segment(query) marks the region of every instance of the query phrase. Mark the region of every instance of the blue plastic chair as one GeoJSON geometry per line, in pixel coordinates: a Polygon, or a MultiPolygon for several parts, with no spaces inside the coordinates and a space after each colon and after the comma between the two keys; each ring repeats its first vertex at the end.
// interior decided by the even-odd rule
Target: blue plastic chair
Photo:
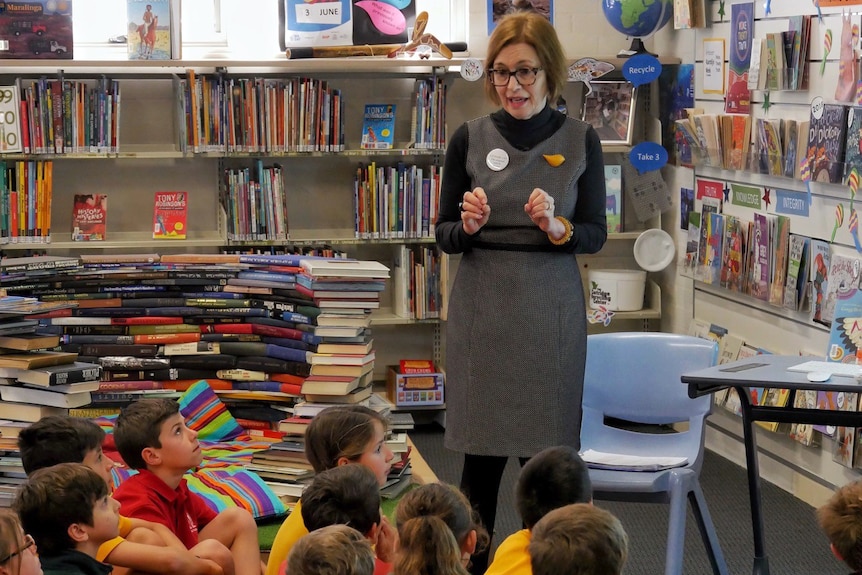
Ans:
{"type": "Polygon", "coordinates": [[[687,387],[679,380],[682,373],[708,367],[716,363],[718,350],[714,342],[690,336],[659,333],[605,333],[588,336],[587,356],[583,400],[583,417],[580,437],[582,450],[592,449],[603,452],[647,456],[686,456],[689,463],[683,467],[654,472],[589,469],[595,500],[670,503],[665,575],[680,575],[683,570],[686,511],[686,499],[690,501],[714,574],[727,575],[728,569],[698,480],[703,458],[705,420],[711,411],[713,397],[688,398],[687,387]],[[628,426],[624,429],[606,424],[606,417],[649,426],[688,422],[688,430],[680,432],[654,433],[637,430],[646,426],[628,426]]]}

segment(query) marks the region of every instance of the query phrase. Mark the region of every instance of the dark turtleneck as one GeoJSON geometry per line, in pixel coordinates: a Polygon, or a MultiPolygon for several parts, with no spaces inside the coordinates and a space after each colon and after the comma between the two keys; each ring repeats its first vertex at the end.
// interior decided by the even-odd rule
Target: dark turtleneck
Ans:
{"type": "Polygon", "coordinates": [[[552,109],[548,104],[539,114],[525,120],[516,119],[503,109],[491,114],[491,118],[495,126],[502,136],[515,148],[524,151],[529,150],[548,138],[561,127],[565,120],[565,115],[552,109]]]}

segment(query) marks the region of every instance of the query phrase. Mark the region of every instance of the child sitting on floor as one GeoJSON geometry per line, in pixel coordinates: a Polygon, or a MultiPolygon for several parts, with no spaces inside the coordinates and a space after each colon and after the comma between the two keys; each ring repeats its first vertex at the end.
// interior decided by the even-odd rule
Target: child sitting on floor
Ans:
{"type": "Polygon", "coordinates": [[[9,509],[0,509],[0,575],[42,575],[41,565],[34,539],[29,534],[25,534],[16,513],[9,509]]]}
{"type": "MultiPolygon", "coordinates": [[[[337,524],[349,525],[364,535],[371,542],[377,542],[381,522],[379,483],[373,472],[365,466],[357,464],[350,464],[326,470],[316,475],[302,495],[303,505],[301,511],[304,524],[311,533],[324,527],[337,524]]],[[[375,557],[374,574],[379,575],[387,575],[392,572],[392,565],[375,557]]]]}
{"type": "Polygon", "coordinates": [[[293,547],[287,559],[288,570],[291,575],[372,575],[374,571],[374,553],[367,538],[356,530],[346,525],[332,525],[314,531],[300,539],[293,547]]]}
{"type": "Polygon", "coordinates": [[[826,503],[817,509],[817,515],[818,523],[830,542],[830,547],[834,555],[854,570],[854,574],[862,573],[862,480],[845,485],[836,491],[826,503]]]}
{"type": "Polygon", "coordinates": [[[537,575],[621,575],[627,556],[628,542],[626,533],[617,518],[608,512],[589,504],[572,504],[550,511],[532,528],[532,539],[528,548],[531,559],[532,574],[537,575]]]}
{"type": "Polygon", "coordinates": [[[509,536],[499,546],[492,562],[485,575],[531,575],[530,556],[527,549],[531,538],[531,530],[536,523],[550,511],[563,506],[576,503],[588,503],[592,501],[592,491],[588,468],[575,449],[568,446],[554,446],[546,449],[533,456],[522,468],[517,481],[515,493],[517,509],[526,528],[509,536]]]}
{"type": "Polygon", "coordinates": [[[454,487],[440,483],[431,483],[419,487],[407,493],[396,506],[396,521],[399,537],[399,547],[396,556],[394,574],[399,575],[412,575],[418,573],[436,573],[442,575],[468,575],[467,566],[471,557],[477,550],[481,552],[488,545],[489,536],[477,519],[466,497],[454,487]]]}
{"type": "Polygon", "coordinates": [[[116,537],[119,531],[119,504],[111,498],[105,480],[87,466],[79,463],[64,463],[34,472],[20,490],[13,504],[20,517],[24,530],[32,536],[38,546],[42,570],[45,575],[110,575],[112,566],[97,561],[96,554],[102,544],[116,537]]]}
{"type": "MultiPolygon", "coordinates": [[[[352,463],[358,463],[370,469],[374,474],[380,486],[384,485],[390,469],[393,453],[384,442],[387,426],[386,421],[378,412],[363,406],[339,406],[323,409],[309,424],[305,434],[305,453],[315,472],[319,473],[335,467],[352,463]]],[[[302,499],[280,528],[274,540],[267,566],[266,575],[277,575],[291,548],[297,540],[308,533],[302,518],[302,499]]],[[[397,534],[386,518],[382,516],[375,546],[377,557],[385,562],[391,562],[397,540],[397,534]]]]}
{"type": "Polygon", "coordinates": [[[202,540],[214,539],[229,549],[233,559],[234,570],[237,575],[259,575],[262,570],[256,523],[248,511],[238,507],[231,507],[218,513],[209,508],[201,497],[189,491],[184,474],[201,463],[203,456],[196,432],[187,427],[176,400],[159,398],[138,400],[123,409],[116,421],[114,436],[118,450],[126,463],[140,472],[121,483],[113,496],[121,503],[124,514],[162,524],[171,529],[187,548],[193,548],[202,540]]]}
{"type": "MultiPolygon", "coordinates": [[[[119,567],[150,573],[194,575],[221,575],[224,571],[218,560],[233,569],[229,550],[215,540],[203,541],[189,551],[169,529],[161,524],[120,515],[119,536],[101,546],[96,556],[97,560],[119,567]]],[[[101,428],[90,420],[66,416],[48,416],[22,430],[17,438],[24,470],[28,475],[40,469],[61,463],[83,463],[100,475],[110,487],[111,481],[110,469],[115,464],[101,452],[105,434],[101,428]]]]}

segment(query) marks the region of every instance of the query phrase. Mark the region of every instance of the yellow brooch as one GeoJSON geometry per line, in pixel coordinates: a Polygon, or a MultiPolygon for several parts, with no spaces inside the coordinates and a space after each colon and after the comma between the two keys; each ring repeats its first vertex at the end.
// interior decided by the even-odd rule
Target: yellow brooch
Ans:
{"type": "Polygon", "coordinates": [[[565,160],[564,156],[560,154],[555,154],[551,155],[545,154],[547,155],[543,155],[544,159],[548,162],[549,165],[553,167],[557,167],[563,164],[565,160]]]}

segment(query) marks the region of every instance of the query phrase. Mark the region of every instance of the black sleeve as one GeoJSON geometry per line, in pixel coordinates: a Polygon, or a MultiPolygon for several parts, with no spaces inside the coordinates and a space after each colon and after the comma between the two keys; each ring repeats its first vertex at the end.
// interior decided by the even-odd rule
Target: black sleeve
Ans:
{"type": "Polygon", "coordinates": [[[606,193],[603,154],[600,139],[594,128],[589,127],[586,134],[587,166],[585,171],[578,180],[578,199],[576,204],[574,216],[571,222],[573,226],[573,239],[571,244],[571,252],[589,254],[598,252],[604,244],[607,238],[606,209],[606,193]]]}
{"type": "Polygon", "coordinates": [[[471,236],[464,232],[461,220],[460,206],[464,193],[471,190],[471,183],[466,167],[466,161],[468,146],[468,131],[465,123],[456,130],[450,141],[446,151],[437,220],[435,226],[436,242],[440,249],[449,254],[461,253],[470,249],[473,241],[479,234],[471,236]]]}

